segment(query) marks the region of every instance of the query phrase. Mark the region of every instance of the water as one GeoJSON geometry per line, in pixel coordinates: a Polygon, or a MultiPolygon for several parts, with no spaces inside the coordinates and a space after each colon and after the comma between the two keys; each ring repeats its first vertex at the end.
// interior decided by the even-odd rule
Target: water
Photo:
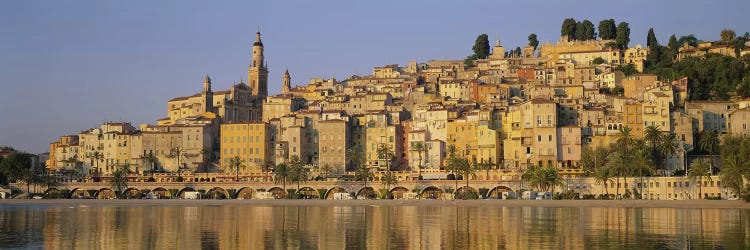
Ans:
{"type": "Polygon", "coordinates": [[[189,206],[146,204],[109,205],[105,204],[22,206],[0,204],[0,248],[105,249],[304,249],[587,249],[750,249],[750,210],[730,209],[620,208],[567,208],[462,206],[429,204],[422,206],[278,206],[229,203],[223,206],[198,204],[189,206]]]}

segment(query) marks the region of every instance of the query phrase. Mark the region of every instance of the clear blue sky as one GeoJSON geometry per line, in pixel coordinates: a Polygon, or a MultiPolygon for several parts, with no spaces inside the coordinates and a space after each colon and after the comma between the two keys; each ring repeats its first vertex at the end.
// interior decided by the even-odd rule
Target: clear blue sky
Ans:
{"type": "Polygon", "coordinates": [[[309,78],[334,76],[343,79],[353,74],[370,74],[373,66],[397,63],[403,65],[412,60],[423,62],[433,59],[461,59],[468,55],[477,35],[485,32],[492,41],[500,39],[505,47],[525,46],[528,34],[536,32],[541,42],[559,39],[560,25],[565,18],[588,19],[596,24],[605,17],[630,22],[632,45],[645,42],[647,29],[653,26],[660,42],[665,44],[670,34],[694,34],[701,40],[716,40],[722,28],[733,28],[739,35],[750,30],[750,22],[747,17],[750,1],[532,1],[520,3],[497,1],[102,1],[1,1],[0,13],[0,144],[36,153],[47,152],[49,142],[56,140],[58,135],[74,134],[105,121],[130,121],[136,125],[166,116],[166,101],[173,97],[192,94],[200,91],[204,74],[211,74],[215,90],[228,88],[232,82],[245,78],[256,28],[260,26],[270,68],[269,93],[280,93],[280,80],[285,67],[289,68],[294,85],[305,84],[309,78]]]}

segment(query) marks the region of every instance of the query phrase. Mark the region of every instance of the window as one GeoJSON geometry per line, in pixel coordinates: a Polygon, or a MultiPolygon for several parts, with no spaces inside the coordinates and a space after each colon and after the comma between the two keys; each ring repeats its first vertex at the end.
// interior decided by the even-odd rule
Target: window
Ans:
{"type": "Polygon", "coordinates": [[[541,135],[538,135],[538,138],[537,138],[540,143],[542,139],[541,140],[541,135]]]}

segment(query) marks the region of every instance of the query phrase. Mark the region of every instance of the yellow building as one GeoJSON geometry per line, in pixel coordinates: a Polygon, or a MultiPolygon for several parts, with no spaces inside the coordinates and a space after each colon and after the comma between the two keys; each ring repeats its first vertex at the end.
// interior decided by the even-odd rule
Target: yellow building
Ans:
{"type": "MultiPolygon", "coordinates": [[[[631,131],[630,134],[635,138],[642,138],[644,134],[644,125],[643,118],[644,114],[643,110],[644,106],[640,103],[633,100],[629,100],[624,106],[625,109],[623,113],[624,123],[626,126],[630,127],[631,131]]],[[[649,109],[652,111],[654,109],[649,109]]]]}
{"type": "Polygon", "coordinates": [[[268,123],[256,122],[247,122],[243,123],[225,123],[221,125],[221,159],[220,164],[225,171],[229,170],[231,159],[238,156],[246,167],[245,169],[240,169],[239,172],[260,172],[264,166],[268,166],[275,163],[272,160],[272,149],[274,132],[268,123]]]}

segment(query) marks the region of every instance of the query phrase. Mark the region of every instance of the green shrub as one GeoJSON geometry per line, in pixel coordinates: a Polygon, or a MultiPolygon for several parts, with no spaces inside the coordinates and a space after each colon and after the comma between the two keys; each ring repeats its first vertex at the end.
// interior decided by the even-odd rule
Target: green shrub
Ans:
{"type": "Polygon", "coordinates": [[[379,189],[380,195],[381,198],[384,199],[390,199],[389,194],[387,189],[379,189]]]}
{"type": "Polygon", "coordinates": [[[487,195],[489,191],[489,189],[484,188],[480,188],[479,191],[479,193],[482,197],[487,198],[487,195]]]}
{"type": "Polygon", "coordinates": [[[230,199],[236,199],[237,197],[237,190],[233,189],[227,189],[227,193],[229,194],[229,197],[226,198],[230,199]]]}
{"type": "Polygon", "coordinates": [[[171,198],[176,197],[174,196],[178,195],[179,190],[177,189],[168,189],[168,190],[170,197],[171,198]]]}
{"type": "Polygon", "coordinates": [[[591,200],[596,199],[596,196],[592,194],[584,194],[583,197],[584,200],[591,200]]]}
{"type": "Polygon", "coordinates": [[[184,180],[185,179],[181,176],[180,176],[176,178],[176,182],[183,182],[184,180]]]}
{"type": "Polygon", "coordinates": [[[287,198],[290,199],[297,199],[299,198],[296,193],[296,189],[287,189],[287,198]]]}
{"type": "Polygon", "coordinates": [[[326,198],[325,196],[328,190],[326,189],[317,189],[318,193],[319,193],[319,197],[320,199],[324,199],[326,198]]]}

